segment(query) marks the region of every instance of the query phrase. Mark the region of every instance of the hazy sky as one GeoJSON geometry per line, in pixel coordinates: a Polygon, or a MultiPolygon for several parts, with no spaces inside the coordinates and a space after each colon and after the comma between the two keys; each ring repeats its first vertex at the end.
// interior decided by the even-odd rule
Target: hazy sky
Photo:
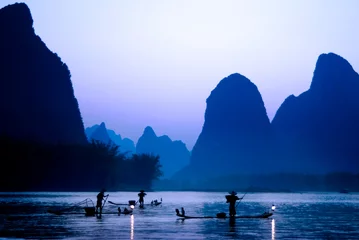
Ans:
{"type": "MultiPolygon", "coordinates": [[[[261,93],[270,119],[274,116],[276,111],[285,98],[291,94],[297,95],[309,88],[317,58],[322,53],[334,52],[346,58],[358,72],[359,66],[359,33],[357,25],[359,21],[359,0],[353,0],[215,0],[75,0],[30,0],[22,2],[26,2],[32,13],[35,31],[46,44],[51,51],[56,52],[69,67],[76,96],[78,100],[85,127],[104,121],[108,127],[136,142],[147,125],[152,126],[158,135],[167,135],[173,140],[183,140],[191,150],[202,128],[206,105],[205,100],[221,79],[233,73],[238,72],[250,79],[258,88],[261,93]]],[[[0,0],[0,8],[18,1],[0,0]]]]}

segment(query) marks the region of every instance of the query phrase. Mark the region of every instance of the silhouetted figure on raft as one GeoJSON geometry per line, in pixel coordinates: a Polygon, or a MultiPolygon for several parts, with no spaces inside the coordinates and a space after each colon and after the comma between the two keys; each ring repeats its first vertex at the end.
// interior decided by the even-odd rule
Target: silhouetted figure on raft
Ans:
{"type": "Polygon", "coordinates": [[[235,195],[237,195],[237,193],[233,191],[228,193],[230,193],[230,195],[225,196],[227,201],[225,202],[228,203],[229,203],[229,213],[230,217],[234,217],[236,214],[236,207],[235,205],[237,200],[241,200],[243,198],[239,198],[235,195]]]}
{"type": "Polygon", "coordinates": [[[104,197],[108,197],[109,195],[110,194],[105,195],[105,193],[106,189],[102,189],[100,193],[98,193],[97,197],[96,212],[97,214],[98,212],[101,216],[102,212],[103,204],[104,197]],[[98,211],[100,208],[100,212],[98,211]]]}
{"type": "Polygon", "coordinates": [[[143,191],[145,190],[141,190],[140,193],[138,193],[139,198],[140,208],[144,208],[144,198],[147,194],[143,191]]]}
{"type": "Polygon", "coordinates": [[[178,209],[175,209],[176,213],[177,216],[184,217],[185,215],[185,211],[183,207],[181,209],[181,214],[178,209]]]}

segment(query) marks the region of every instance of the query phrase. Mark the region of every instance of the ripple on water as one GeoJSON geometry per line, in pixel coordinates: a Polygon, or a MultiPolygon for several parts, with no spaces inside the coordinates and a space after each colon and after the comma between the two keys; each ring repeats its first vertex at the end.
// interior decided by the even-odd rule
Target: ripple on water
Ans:
{"type": "MultiPolygon", "coordinates": [[[[145,210],[135,208],[132,216],[115,214],[118,206],[106,204],[104,210],[104,214],[101,220],[94,217],[85,217],[82,208],[73,209],[73,214],[57,216],[46,212],[50,208],[62,208],[71,206],[87,198],[95,199],[97,193],[0,193],[0,237],[11,238],[9,237],[47,239],[52,238],[81,239],[224,239],[287,239],[291,238],[304,239],[359,239],[359,194],[315,193],[305,193],[301,194],[291,193],[248,193],[238,207],[237,214],[258,214],[268,210],[273,203],[277,206],[275,213],[271,219],[239,219],[232,221],[225,219],[195,219],[179,220],[175,215],[174,209],[184,207],[188,215],[214,215],[219,212],[228,212],[228,207],[224,198],[225,192],[149,192],[146,198],[148,200],[163,198],[163,204],[155,207],[148,206],[145,210]]],[[[137,193],[131,192],[116,192],[110,194],[109,200],[120,203],[125,203],[132,199],[137,199],[137,193]]]]}

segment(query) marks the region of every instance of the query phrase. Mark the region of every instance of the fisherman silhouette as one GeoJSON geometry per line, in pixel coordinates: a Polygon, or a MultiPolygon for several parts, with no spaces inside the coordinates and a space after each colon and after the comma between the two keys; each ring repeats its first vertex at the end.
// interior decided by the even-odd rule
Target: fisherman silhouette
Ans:
{"type": "Polygon", "coordinates": [[[141,190],[139,194],[138,192],[140,207],[143,208],[144,206],[144,198],[147,194],[143,191],[145,190],[141,190]]]}
{"type": "Polygon", "coordinates": [[[183,207],[181,209],[181,215],[184,216],[185,216],[185,211],[183,207]]]}
{"type": "Polygon", "coordinates": [[[103,201],[104,197],[108,197],[109,195],[110,194],[105,195],[105,193],[106,189],[102,189],[100,193],[97,194],[97,200],[96,209],[96,213],[100,213],[101,216],[102,213],[103,201]],[[100,212],[97,210],[100,209],[100,212]]]}
{"type": "Polygon", "coordinates": [[[243,198],[238,198],[236,195],[238,194],[234,191],[230,192],[229,191],[230,195],[225,196],[227,201],[225,202],[228,203],[229,203],[229,213],[230,217],[234,217],[236,214],[236,209],[235,204],[237,200],[241,200],[243,198]]]}
{"type": "Polygon", "coordinates": [[[183,207],[181,209],[181,214],[179,210],[180,209],[175,209],[177,216],[179,216],[184,217],[185,215],[185,211],[183,207]]]}

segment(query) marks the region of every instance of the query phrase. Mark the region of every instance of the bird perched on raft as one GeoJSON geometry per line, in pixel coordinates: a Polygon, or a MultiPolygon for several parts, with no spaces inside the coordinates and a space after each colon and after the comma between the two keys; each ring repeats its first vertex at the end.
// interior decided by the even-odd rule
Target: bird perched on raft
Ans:
{"type": "Polygon", "coordinates": [[[125,207],[123,211],[122,211],[120,207],[118,207],[118,212],[119,216],[121,214],[127,215],[128,214],[132,214],[133,212],[132,208],[131,210],[130,210],[125,207]]]}

